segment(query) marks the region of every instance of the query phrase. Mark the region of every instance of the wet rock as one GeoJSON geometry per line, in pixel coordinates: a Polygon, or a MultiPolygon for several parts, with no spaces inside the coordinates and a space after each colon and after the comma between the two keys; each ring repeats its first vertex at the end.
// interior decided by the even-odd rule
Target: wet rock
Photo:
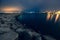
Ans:
{"type": "Polygon", "coordinates": [[[8,32],[0,36],[0,40],[15,40],[18,36],[19,35],[15,32],[12,31],[8,32]]]}
{"type": "Polygon", "coordinates": [[[27,33],[29,32],[23,31],[25,32],[20,32],[18,38],[18,40],[32,40],[31,36],[27,33]]]}

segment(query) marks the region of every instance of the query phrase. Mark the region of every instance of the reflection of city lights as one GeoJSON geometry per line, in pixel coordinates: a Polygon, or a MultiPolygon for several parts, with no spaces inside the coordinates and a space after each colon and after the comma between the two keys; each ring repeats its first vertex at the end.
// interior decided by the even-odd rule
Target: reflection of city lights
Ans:
{"type": "Polygon", "coordinates": [[[47,20],[52,19],[54,15],[56,15],[55,19],[55,23],[59,18],[60,14],[60,11],[52,11],[54,12],[48,11],[47,14],[47,20]]]}
{"type": "Polygon", "coordinates": [[[5,7],[1,9],[2,12],[7,13],[17,13],[22,11],[22,8],[14,7],[5,7]]]}
{"type": "Polygon", "coordinates": [[[54,14],[52,11],[47,11],[47,20],[52,19],[54,14]]]}
{"type": "Polygon", "coordinates": [[[47,15],[47,19],[48,21],[51,17],[51,13],[50,15],[51,12],[48,12],[47,15]]]}
{"type": "Polygon", "coordinates": [[[60,11],[56,11],[58,12],[55,12],[56,16],[55,23],[57,21],[60,15],[60,11]]]}
{"type": "Polygon", "coordinates": [[[59,14],[57,14],[55,19],[55,23],[58,19],[59,17],[59,14]]]}

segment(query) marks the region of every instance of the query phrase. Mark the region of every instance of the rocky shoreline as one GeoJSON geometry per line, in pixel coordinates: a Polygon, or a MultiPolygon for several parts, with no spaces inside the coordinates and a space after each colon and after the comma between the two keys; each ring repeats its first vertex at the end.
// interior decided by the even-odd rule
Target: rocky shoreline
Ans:
{"type": "Polygon", "coordinates": [[[19,16],[19,13],[14,14],[13,12],[13,14],[9,14],[5,13],[4,15],[4,13],[0,13],[0,40],[21,40],[19,39],[24,40],[52,40],[50,39],[54,40],[56,40],[50,37],[46,36],[45,35],[44,39],[42,39],[41,34],[40,34],[28,29],[24,29],[24,26],[19,23],[15,18],[18,14],[19,16]]]}

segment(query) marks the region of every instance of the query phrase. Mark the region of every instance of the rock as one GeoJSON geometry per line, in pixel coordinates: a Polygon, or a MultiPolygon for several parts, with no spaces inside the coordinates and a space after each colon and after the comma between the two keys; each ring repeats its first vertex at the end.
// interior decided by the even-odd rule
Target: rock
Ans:
{"type": "Polygon", "coordinates": [[[15,32],[12,31],[8,32],[0,36],[0,40],[15,40],[18,36],[19,35],[15,32]]]}

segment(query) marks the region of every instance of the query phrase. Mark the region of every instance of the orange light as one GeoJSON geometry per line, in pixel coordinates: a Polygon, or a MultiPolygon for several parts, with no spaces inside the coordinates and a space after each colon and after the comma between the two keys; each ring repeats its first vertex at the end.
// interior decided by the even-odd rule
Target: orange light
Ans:
{"type": "Polygon", "coordinates": [[[12,13],[21,12],[22,10],[22,8],[14,7],[5,7],[0,10],[3,11],[5,13],[12,13]]]}
{"type": "Polygon", "coordinates": [[[47,19],[48,21],[51,17],[51,12],[48,12],[47,15],[47,19]]]}

